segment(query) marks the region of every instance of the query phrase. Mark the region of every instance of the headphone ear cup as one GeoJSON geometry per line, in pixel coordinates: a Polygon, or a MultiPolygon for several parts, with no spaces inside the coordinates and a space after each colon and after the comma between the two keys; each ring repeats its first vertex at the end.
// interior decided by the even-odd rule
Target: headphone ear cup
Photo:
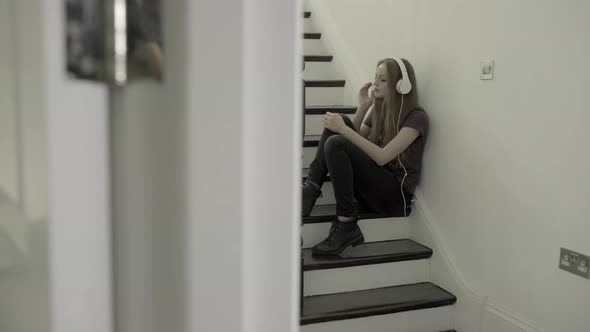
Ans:
{"type": "Polygon", "coordinates": [[[411,82],[408,80],[400,79],[397,83],[396,88],[397,92],[404,95],[409,93],[411,91],[412,87],[411,82]]]}

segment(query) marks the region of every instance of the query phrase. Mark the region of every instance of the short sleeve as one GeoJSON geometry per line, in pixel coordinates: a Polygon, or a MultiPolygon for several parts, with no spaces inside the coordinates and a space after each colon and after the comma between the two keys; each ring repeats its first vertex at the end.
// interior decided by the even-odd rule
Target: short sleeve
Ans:
{"type": "Polygon", "coordinates": [[[364,124],[371,128],[372,126],[372,122],[373,116],[372,107],[367,113],[363,121],[363,125],[364,124]]]}
{"type": "Polygon", "coordinates": [[[415,129],[420,133],[420,136],[424,136],[428,133],[429,120],[428,116],[425,111],[417,110],[410,113],[405,120],[402,127],[407,127],[415,129]]]}

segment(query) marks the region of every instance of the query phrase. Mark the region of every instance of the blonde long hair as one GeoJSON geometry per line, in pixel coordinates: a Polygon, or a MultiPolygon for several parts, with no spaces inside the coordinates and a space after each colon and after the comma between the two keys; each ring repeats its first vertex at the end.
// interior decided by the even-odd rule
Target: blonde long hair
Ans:
{"type": "Polygon", "coordinates": [[[398,131],[398,117],[400,120],[400,124],[403,123],[408,114],[413,110],[418,107],[417,100],[417,88],[414,70],[412,66],[406,59],[402,59],[406,67],[410,81],[412,84],[412,89],[410,93],[403,96],[403,105],[400,116],[400,109],[402,97],[396,90],[396,84],[402,77],[401,69],[398,64],[394,59],[388,58],[378,62],[377,67],[384,63],[386,67],[388,86],[388,93],[386,98],[375,98],[373,105],[372,126],[369,139],[378,146],[383,147],[387,144],[397,135],[398,131]]]}

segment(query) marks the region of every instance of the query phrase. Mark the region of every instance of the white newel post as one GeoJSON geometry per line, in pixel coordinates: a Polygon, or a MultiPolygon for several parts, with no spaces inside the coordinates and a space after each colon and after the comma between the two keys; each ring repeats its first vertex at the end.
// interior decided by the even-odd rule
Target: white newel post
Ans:
{"type": "Polygon", "coordinates": [[[189,262],[188,331],[242,331],[255,332],[298,331],[298,282],[299,208],[301,111],[299,70],[302,59],[296,57],[301,28],[295,28],[301,13],[297,1],[252,0],[211,1],[197,0],[188,3],[188,30],[189,56],[188,81],[190,178],[189,187],[190,218],[187,237],[189,262]]]}

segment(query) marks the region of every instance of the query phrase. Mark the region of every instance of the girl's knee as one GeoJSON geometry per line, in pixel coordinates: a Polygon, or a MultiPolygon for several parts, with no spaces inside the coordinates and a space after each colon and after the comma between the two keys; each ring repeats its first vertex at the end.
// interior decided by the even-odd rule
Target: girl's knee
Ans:
{"type": "Polygon", "coordinates": [[[344,136],[337,134],[338,135],[333,135],[328,138],[325,143],[324,147],[325,153],[329,153],[332,151],[338,150],[344,148],[345,145],[349,142],[344,136]]]}

